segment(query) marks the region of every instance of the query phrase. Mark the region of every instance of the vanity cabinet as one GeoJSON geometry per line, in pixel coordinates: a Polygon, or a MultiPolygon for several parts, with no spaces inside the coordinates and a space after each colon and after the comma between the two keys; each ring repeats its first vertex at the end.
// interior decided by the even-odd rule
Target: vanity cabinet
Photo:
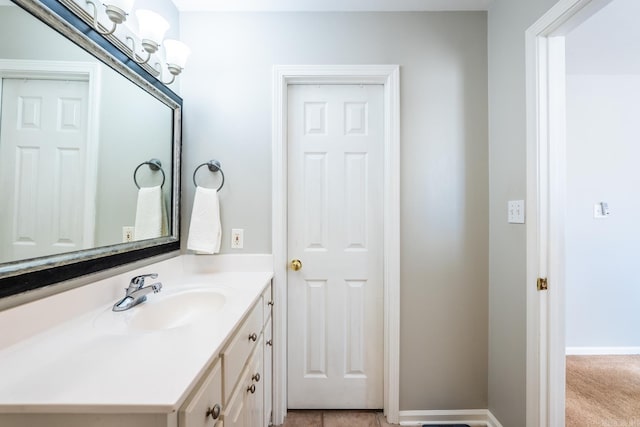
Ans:
{"type": "Polygon", "coordinates": [[[257,427],[262,426],[264,417],[263,413],[264,379],[262,351],[263,337],[261,337],[254,353],[248,362],[239,379],[236,387],[225,407],[224,418],[226,427],[257,427]]]}
{"type": "Polygon", "coordinates": [[[272,409],[273,389],[272,391],[273,383],[273,368],[272,370],[273,352],[272,325],[271,317],[269,318],[264,330],[264,370],[264,417],[263,426],[268,427],[272,425],[272,409]]]}
{"type": "Polygon", "coordinates": [[[272,343],[271,322],[271,308],[273,304],[271,297],[271,286],[268,286],[236,335],[222,353],[225,404],[223,414],[225,427],[266,427],[270,425],[272,407],[271,400],[272,393],[271,352],[265,351],[265,347],[271,349],[272,343]],[[267,340],[271,342],[267,347],[267,340]]]}
{"type": "Polygon", "coordinates": [[[231,394],[235,389],[239,378],[251,354],[255,351],[257,342],[261,336],[263,328],[263,317],[262,296],[260,300],[256,303],[246,319],[237,331],[229,343],[224,349],[221,356],[223,365],[223,388],[224,402],[229,401],[231,394]]]}
{"type": "Polygon", "coordinates": [[[264,326],[263,333],[264,337],[263,344],[264,374],[264,417],[263,426],[268,427],[272,425],[273,380],[273,351],[272,314],[274,303],[272,292],[272,286],[268,286],[262,295],[264,306],[264,326]]]}
{"type": "MultiPolygon", "coordinates": [[[[124,404],[88,407],[82,404],[59,409],[52,405],[39,410],[26,410],[22,407],[15,411],[0,410],[0,427],[29,427],[38,426],[59,427],[89,427],[93,426],[110,427],[269,427],[271,418],[272,406],[272,336],[271,309],[273,305],[271,294],[271,283],[253,301],[239,326],[234,328],[219,343],[215,354],[210,354],[212,360],[200,376],[192,381],[189,390],[185,390],[186,398],[175,407],[138,406],[138,402],[132,398],[124,404]]],[[[186,349],[192,341],[184,341],[186,349]]],[[[195,334],[189,338],[198,339],[195,334]]]]}
{"type": "Polygon", "coordinates": [[[179,427],[223,427],[221,418],[222,412],[222,366],[221,361],[217,359],[207,373],[204,379],[179,411],[178,420],[179,427]]]}
{"type": "Polygon", "coordinates": [[[233,333],[216,361],[179,411],[178,427],[238,427],[267,427],[271,424],[272,402],[272,344],[271,315],[273,303],[270,284],[251,309],[242,324],[233,333]]]}

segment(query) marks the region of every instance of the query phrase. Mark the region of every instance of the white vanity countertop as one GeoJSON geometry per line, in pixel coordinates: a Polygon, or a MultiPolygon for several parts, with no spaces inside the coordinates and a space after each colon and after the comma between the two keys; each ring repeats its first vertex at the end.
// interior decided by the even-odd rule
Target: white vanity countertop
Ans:
{"type": "Polygon", "coordinates": [[[220,312],[206,322],[196,322],[170,329],[155,331],[135,331],[106,327],[104,319],[118,315],[127,316],[127,312],[109,314],[114,301],[0,350],[0,413],[44,412],[49,413],[112,413],[125,411],[129,413],[168,413],[177,410],[196,380],[219,354],[229,335],[240,323],[272,278],[272,272],[239,273],[235,272],[216,272],[207,274],[193,274],[179,280],[162,280],[163,288],[159,294],[149,294],[147,304],[152,303],[154,297],[192,286],[215,288],[226,297],[226,302],[220,312]]]}

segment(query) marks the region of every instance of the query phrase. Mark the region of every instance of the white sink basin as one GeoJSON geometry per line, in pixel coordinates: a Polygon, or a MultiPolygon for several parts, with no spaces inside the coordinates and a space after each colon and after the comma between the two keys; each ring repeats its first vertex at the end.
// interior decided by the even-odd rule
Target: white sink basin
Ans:
{"type": "Polygon", "coordinates": [[[109,308],[98,315],[94,322],[95,327],[115,333],[127,333],[137,331],[158,331],[182,327],[200,321],[204,321],[209,317],[215,316],[224,306],[227,300],[226,296],[217,289],[199,288],[175,290],[157,294],[149,294],[146,301],[124,312],[114,312],[109,308]]]}
{"type": "Polygon", "coordinates": [[[152,295],[143,303],[131,309],[133,311],[127,322],[132,329],[149,330],[168,329],[183,326],[204,317],[211,315],[224,306],[227,297],[214,290],[204,289],[191,289],[163,295],[152,295]]]}

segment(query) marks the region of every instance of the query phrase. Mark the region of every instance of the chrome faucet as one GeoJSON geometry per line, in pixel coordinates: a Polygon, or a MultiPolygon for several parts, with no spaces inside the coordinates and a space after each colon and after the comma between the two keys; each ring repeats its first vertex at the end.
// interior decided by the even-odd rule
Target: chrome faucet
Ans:
{"type": "Polygon", "coordinates": [[[140,275],[132,278],[129,285],[126,289],[126,293],[125,297],[113,305],[113,311],[119,312],[127,310],[143,302],[147,299],[146,295],[152,292],[157,293],[162,289],[162,283],[159,282],[148,286],[143,286],[146,278],[156,279],[159,274],[153,273],[151,274],[140,275]]]}

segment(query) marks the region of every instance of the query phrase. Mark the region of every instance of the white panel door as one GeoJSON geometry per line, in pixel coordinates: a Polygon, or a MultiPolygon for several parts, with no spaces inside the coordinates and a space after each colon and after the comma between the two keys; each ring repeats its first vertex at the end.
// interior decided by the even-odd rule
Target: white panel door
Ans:
{"type": "Polygon", "coordinates": [[[383,112],[383,85],[293,85],[288,88],[288,256],[302,261],[302,269],[288,272],[288,407],[292,409],[310,408],[321,409],[377,409],[383,407],[383,170],[384,117],[383,112]]]}
{"type": "Polygon", "coordinates": [[[85,189],[85,165],[87,134],[87,113],[88,83],[83,81],[38,80],[26,79],[2,79],[2,95],[0,132],[0,197],[0,262],[4,262],[82,249],[84,221],[85,189]]]}

